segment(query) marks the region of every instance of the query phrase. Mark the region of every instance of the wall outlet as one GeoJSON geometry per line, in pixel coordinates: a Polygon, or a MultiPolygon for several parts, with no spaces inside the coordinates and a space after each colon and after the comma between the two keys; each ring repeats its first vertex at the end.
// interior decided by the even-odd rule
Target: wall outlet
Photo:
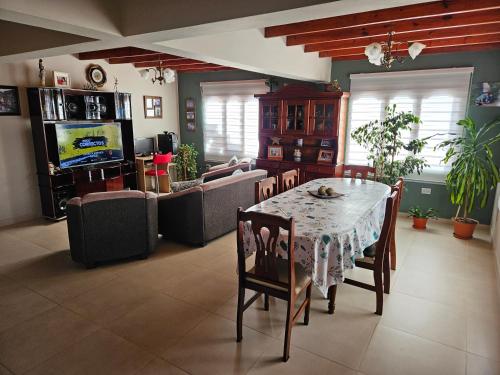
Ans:
{"type": "Polygon", "coordinates": [[[421,188],[421,194],[430,195],[431,193],[431,188],[421,188]]]}

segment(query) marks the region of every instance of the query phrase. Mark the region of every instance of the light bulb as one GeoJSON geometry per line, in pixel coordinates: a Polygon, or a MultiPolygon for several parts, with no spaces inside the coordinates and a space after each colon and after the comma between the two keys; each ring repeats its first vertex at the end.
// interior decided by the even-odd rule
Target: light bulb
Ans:
{"type": "Polygon", "coordinates": [[[369,59],[373,59],[377,58],[381,55],[382,51],[382,47],[380,43],[376,43],[376,42],[368,45],[365,49],[365,54],[369,59]]]}
{"type": "Polygon", "coordinates": [[[175,71],[171,69],[167,68],[166,70],[165,68],[164,74],[165,82],[167,83],[171,83],[175,81],[175,71]]]}
{"type": "Polygon", "coordinates": [[[149,78],[149,69],[144,69],[139,71],[141,77],[146,80],[149,78]]]}
{"type": "Polygon", "coordinates": [[[415,42],[410,45],[408,49],[408,52],[411,58],[414,59],[419,55],[426,46],[425,44],[417,42],[415,42]]]}

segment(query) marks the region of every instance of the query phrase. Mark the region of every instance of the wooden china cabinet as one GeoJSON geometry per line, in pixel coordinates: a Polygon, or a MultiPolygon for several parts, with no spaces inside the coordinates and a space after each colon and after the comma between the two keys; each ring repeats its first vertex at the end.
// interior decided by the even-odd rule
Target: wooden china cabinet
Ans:
{"type": "Polygon", "coordinates": [[[344,157],[347,104],[349,93],[321,91],[312,86],[298,85],[289,85],[276,92],[256,95],[260,102],[259,119],[259,154],[256,162],[258,168],[267,170],[269,175],[276,175],[290,169],[299,168],[302,182],[324,177],[341,176],[344,157]],[[268,148],[273,145],[271,140],[276,137],[281,139],[279,143],[283,150],[282,160],[268,159],[268,148]],[[322,150],[331,151],[333,156],[331,161],[318,161],[318,155],[322,150]],[[293,153],[300,149],[301,161],[295,161],[293,153]]]}

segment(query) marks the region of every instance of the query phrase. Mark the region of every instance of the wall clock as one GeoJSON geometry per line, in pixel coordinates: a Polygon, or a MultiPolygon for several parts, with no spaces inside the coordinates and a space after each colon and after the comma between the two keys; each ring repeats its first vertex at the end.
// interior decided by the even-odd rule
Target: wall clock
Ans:
{"type": "Polygon", "coordinates": [[[87,80],[92,84],[98,87],[102,87],[107,81],[106,73],[103,68],[99,65],[96,64],[92,64],[87,67],[87,80]]]}

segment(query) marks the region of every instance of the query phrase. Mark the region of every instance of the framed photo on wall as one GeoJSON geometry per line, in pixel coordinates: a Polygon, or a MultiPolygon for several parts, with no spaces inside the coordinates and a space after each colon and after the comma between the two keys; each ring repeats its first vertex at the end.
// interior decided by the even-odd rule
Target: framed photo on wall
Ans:
{"type": "Polygon", "coordinates": [[[196,118],[195,101],[194,99],[189,97],[190,98],[186,98],[185,103],[185,112],[186,128],[187,130],[192,132],[196,131],[196,118]]]}
{"type": "Polygon", "coordinates": [[[0,116],[20,116],[20,106],[18,90],[17,86],[8,86],[0,85],[0,116]]]}
{"type": "Polygon", "coordinates": [[[144,112],[145,118],[150,118],[155,119],[162,118],[162,97],[156,96],[144,96],[144,112]]]}

